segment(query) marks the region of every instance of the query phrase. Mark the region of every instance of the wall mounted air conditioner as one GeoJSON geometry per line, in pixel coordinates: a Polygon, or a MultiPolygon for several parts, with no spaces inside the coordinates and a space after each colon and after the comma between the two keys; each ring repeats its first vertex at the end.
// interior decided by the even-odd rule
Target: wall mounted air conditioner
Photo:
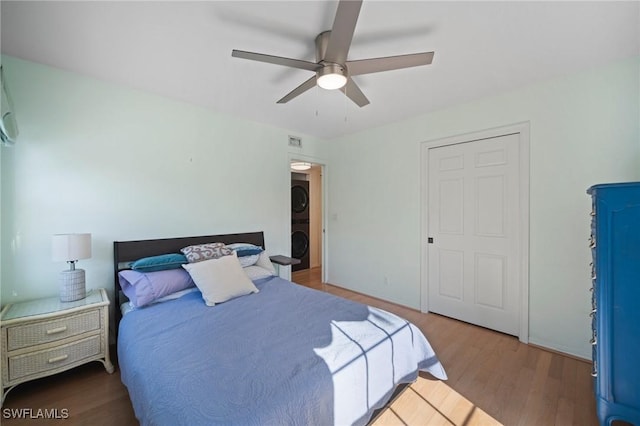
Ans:
{"type": "Polygon", "coordinates": [[[7,84],[2,67],[0,65],[0,110],[1,114],[0,125],[0,141],[5,145],[12,145],[15,141],[18,135],[18,127],[13,110],[13,105],[7,86],[7,84]]]}

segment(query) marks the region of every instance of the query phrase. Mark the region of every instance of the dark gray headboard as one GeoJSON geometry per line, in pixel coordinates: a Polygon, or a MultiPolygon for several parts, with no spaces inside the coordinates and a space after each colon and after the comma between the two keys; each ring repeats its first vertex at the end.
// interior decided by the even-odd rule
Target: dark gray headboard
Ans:
{"type": "Polygon", "coordinates": [[[114,286],[115,308],[115,319],[116,333],[121,316],[120,305],[124,300],[121,299],[118,277],[118,272],[126,268],[121,265],[141,258],[146,257],[170,253],[180,253],[180,249],[187,246],[192,245],[216,242],[221,242],[227,244],[241,242],[253,244],[265,248],[263,231],[246,233],[170,238],[144,240],[124,241],[114,241],[114,286]]]}

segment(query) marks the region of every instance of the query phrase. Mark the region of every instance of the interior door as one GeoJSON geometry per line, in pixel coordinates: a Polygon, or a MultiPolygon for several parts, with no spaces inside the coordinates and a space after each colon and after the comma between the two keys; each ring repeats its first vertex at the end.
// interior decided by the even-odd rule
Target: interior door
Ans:
{"type": "Polygon", "coordinates": [[[431,148],[428,151],[428,230],[429,234],[428,255],[428,307],[430,311],[517,336],[520,330],[519,235],[519,136],[514,134],[431,148]]]}

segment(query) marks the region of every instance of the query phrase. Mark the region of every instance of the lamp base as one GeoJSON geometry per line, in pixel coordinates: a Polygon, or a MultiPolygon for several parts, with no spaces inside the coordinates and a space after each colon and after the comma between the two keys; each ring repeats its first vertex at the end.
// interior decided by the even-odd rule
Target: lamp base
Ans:
{"type": "Polygon", "coordinates": [[[85,271],[82,269],[75,269],[73,270],[66,270],[61,272],[59,280],[60,288],[60,302],[69,302],[82,299],[86,297],[85,278],[85,271]]]}

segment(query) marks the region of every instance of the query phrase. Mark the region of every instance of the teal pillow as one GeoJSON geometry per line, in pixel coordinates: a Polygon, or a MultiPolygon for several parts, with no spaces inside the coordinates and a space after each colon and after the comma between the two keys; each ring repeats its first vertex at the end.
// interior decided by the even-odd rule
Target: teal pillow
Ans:
{"type": "Polygon", "coordinates": [[[226,245],[226,247],[230,248],[236,251],[238,257],[244,257],[249,256],[258,255],[265,250],[262,247],[247,243],[234,243],[226,245]]]}
{"type": "Polygon", "coordinates": [[[188,263],[187,258],[182,254],[173,253],[171,254],[167,254],[143,258],[137,260],[131,264],[131,269],[141,272],[151,272],[165,270],[176,269],[181,268],[181,265],[188,263]]]}

